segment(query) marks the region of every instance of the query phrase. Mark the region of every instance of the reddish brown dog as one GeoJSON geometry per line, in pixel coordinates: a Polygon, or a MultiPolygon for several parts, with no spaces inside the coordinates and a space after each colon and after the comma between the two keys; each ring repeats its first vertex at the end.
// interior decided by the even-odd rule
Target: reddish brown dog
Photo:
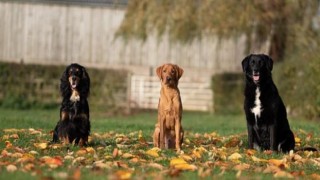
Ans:
{"type": "Polygon", "coordinates": [[[183,73],[183,69],[176,65],[172,64],[164,64],[156,69],[156,72],[161,81],[161,86],[160,97],[158,107],[158,119],[153,136],[154,146],[162,149],[167,148],[176,148],[177,152],[181,150],[181,145],[183,141],[184,132],[181,124],[182,114],[182,106],[180,94],[178,87],[178,82],[183,73]]]}

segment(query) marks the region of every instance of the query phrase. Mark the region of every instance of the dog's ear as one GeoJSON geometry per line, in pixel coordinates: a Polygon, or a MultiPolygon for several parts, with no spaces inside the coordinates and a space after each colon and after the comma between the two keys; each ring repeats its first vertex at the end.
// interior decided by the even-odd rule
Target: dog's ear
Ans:
{"type": "Polygon", "coordinates": [[[60,92],[63,97],[69,96],[71,93],[71,91],[68,78],[69,72],[69,67],[70,69],[69,65],[62,74],[61,78],[60,79],[60,92]]]}
{"type": "Polygon", "coordinates": [[[249,65],[249,61],[252,55],[251,54],[249,55],[242,60],[242,66],[243,72],[247,72],[246,71],[249,65]]]}
{"type": "Polygon", "coordinates": [[[163,66],[164,65],[160,66],[156,69],[156,73],[159,78],[162,79],[162,70],[163,66]]]}
{"type": "Polygon", "coordinates": [[[86,96],[88,96],[90,92],[90,78],[85,68],[84,67],[80,67],[82,68],[82,76],[81,80],[83,84],[84,88],[83,89],[83,94],[86,96]]]}
{"type": "Polygon", "coordinates": [[[271,72],[273,68],[273,61],[271,57],[266,55],[265,54],[266,58],[265,57],[266,61],[266,65],[267,69],[271,72]]]}
{"type": "Polygon", "coordinates": [[[90,83],[90,79],[88,74],[85,68],[83,67],[82,66],[82,71],[83,75],[82,73],[82,79],[88,79],[90,83]]]}
{"type": "Polygon", "coordinates": [[[183,74],[184,72],[184,70],[177,65],[175,65],[175,68],[177,72],[177,79],[179,80],[183,74]]]}

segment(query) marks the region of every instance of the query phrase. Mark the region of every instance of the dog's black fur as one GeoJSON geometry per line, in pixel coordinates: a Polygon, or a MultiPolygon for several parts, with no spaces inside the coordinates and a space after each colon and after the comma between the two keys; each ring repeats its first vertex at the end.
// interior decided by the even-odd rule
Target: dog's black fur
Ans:
{"type": "Polygon", "coordinates": [[[60,112],[60,119],[57,124],[54,131],[53,138],[53,142],[57,142],[61,140],[65,143],[73,143],[81,145],[86,145],[88,141],[88,137],[90,132],[89,107],[87,99],[89,95],[90,89],[90,79],[88,74],[85,68],[78,64],[74,63],[66,67],[65,71],[63,73],[61,78],[60,89],[61,94],[63,98],[61,105],[60,112]]]}
{"type": "Polygon", "coordinates": [[[242,62],[243,71],[245,75],[245,93],[244,108],[247,120],[248,140],[249,148],[252,149],[280,151],[281,152],[287,152],[294,149],[295,145],[294,135],[290,129],[289,123],[288,123],[286,110],[283,102],[273,81],[271,72],[273,67],[273,61],[269,56],[262,54],[251,54],[245,58],[242,62]]]}

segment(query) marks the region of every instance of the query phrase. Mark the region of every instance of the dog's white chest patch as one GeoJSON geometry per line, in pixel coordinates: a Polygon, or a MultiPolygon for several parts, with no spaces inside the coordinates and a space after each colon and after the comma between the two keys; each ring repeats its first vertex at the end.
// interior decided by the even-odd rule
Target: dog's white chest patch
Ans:
{"type": "Polygon", "coordinates": [[[70,100],[73,102],[80,101],[80,96],[78,92],[76,91],[72,91],[72,96],[71,94],[70,100]]]}
{"type": "Polygon", "coordinates": [[[260,97],[261,93],[259,88],[257,88],[255,92],[256,93],[255,97],[254,106],[251,110],[251,112],[255,115],[255,119],[257,122],[257,120],[261,115],[262,109],[261,100],[260,102],[260,97]]]}

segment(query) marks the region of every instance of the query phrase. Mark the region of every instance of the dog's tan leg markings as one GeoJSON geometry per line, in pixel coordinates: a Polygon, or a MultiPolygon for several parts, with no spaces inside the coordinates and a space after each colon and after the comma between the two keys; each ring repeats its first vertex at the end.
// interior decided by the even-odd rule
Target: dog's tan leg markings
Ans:
{"type": "Polygon", "coordinates": [[[61,121],[64,121],[69,119],[69,113],[65,111],[62,111],[61,114],[61,121]]]}
{"type": "Polygon", "coordinates": [[[66,137],[62,137],[62,144],[66,145],[69,144],[70,144],[68,134],[66,137]]]}

